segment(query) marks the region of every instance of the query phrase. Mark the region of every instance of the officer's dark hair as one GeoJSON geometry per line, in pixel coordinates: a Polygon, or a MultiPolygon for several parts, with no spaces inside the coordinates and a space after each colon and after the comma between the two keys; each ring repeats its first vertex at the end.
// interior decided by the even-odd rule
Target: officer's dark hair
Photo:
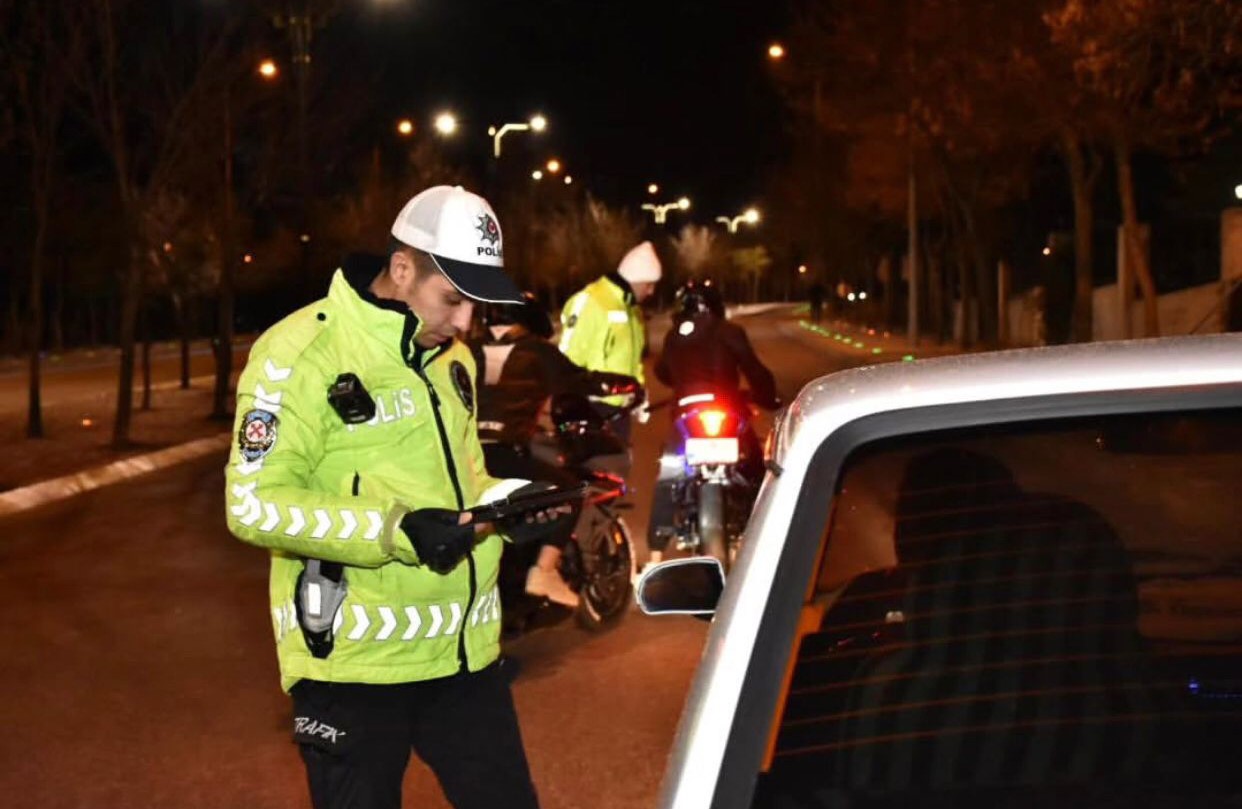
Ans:
{"type": "Polygon", "coordinates": [[[385,269],[391,267],[391,259],[394,254],[400,253],[407,257],[413,265],[415,270],[415,281],[420,283],[433,274],[439,272],[439,268],[429,254],[405,244],[394,238],[390,238],[387,254],[389,262],[385,269]]]}

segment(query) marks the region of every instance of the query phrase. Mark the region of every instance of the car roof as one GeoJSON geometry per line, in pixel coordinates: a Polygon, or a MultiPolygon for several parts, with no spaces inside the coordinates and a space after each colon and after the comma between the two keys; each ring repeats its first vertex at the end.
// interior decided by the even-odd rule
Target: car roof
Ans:
{"type": "Polygon", "coordinates": [[[789,454],[779,460],[784,467],[805,463],[829,432],[855,419],[903,409],[1079,393],[1172,388],[1242,382],[1242,333],[1229,334],[1086,343],[1061,346],[967,354],[934,359],[867,366],[828,375],[808,383],[792,403],[781,425],[780,446],[789,448],[789,454]]]}

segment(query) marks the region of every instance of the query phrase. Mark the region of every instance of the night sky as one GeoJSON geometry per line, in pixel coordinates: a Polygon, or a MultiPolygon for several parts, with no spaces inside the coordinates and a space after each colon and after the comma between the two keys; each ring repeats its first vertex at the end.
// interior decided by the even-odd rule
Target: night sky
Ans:
{"type": "Polygon", "coordinates": [[[549,131],[538,137],[522,133],[504,137],[504,159],[536,164],[553,155],[562,158],[577,181],[609,201],[632,204],[643,200],[648,182],[660,183],[662,199],[690,195],[700,222],[760,201],[764,170],[781,157],[784,114],[767,75],[766,47],[785,25],[786,3],[710,0],[341,0],[340,10],[316,41],[316,71],[352,66],[374,78],[376,128],[380,131],[399,115],[409,115],[426,128],[437,109],[456,111],[465,133],[453,147],[472,156],[490,154],[489,124],[523,120],[537,111],[549,118],[549,131]]]}

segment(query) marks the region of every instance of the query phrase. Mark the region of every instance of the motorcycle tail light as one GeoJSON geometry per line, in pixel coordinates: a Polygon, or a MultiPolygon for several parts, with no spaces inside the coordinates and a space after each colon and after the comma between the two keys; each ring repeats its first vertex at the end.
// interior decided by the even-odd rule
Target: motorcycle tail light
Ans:
{"type": "Polygon", "coordinates": [[[705,436],[714,438],[720,436],[728,415],[724,410],[706,409],[698,412],[697,418],[705,436]]]}

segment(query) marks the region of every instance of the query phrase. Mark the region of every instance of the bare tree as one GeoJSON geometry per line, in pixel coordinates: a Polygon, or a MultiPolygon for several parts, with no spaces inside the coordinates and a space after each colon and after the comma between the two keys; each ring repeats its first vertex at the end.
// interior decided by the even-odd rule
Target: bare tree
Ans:
{"type": "Polygon", "coordinates": [[[760,245],[751,247],[734,249],[729,256],[741,282],[750,286],[749,300],[753,302],[758,302],[760,284],[766,272],[772,264],[772,260],[765,247],[760,245]]]}
{"type": "Polygon", "coordinates": [[[683,272],[690,277],[700,277],[718,269],[722,255],[722,248],[715,230],[701,225],[687,224],[682,227],[678,235],[671,239],[677,262],[683,272]]]}
{"type": "Polygon", "coordinates": [[[41,352],[45,327],[44,280],[51,215],[51,203],[59,178],[60,132],[65,113],[70,85],[69,65],[74,57],[76,34],[66,23],[65,4],[62,0],[49,0],[39,3],[16,4],[5,26],[11,25],[14,36],[8,47],[0,52],[0,71],[10,78],[16,110],[16,132],[26,154],[33,226],[27,283],[28,404],[26,434],[32,438],[44,437],[41,400],[41,352]]]}
{"type": "MultiPolygon", "coordinates": [[[[1114,160],[1121,203],[1128,283],[1137,283],[1143,294],[1145,331],[1149,336],[1160,333],[1156,283],[1141,237],[1132,165],[1135,150],[1142,149],[1173,155],[1201,145],[1228,123],[1228,111],[1238,108],[1242,77],[1242,7],[1228,0],[1062,0],[1044,16],[1053,39],[1065,52],[1083,89],[1090,94],[1091,112],[1107,140],[1114,160]]],[[[1119,290],[1128,302],[1128,286],[1119,290]]]]}
{"type": "Polygon", "coordinates": [[[131,420],[135,335],[144,275],[151,266],[153,251],[166,240],[151,228],[153,220],[148,213],[162,192],[175,187],[178,174],[188,163],[201,158],[203,129],[192,124],[210,117],[203,111],[219,97],[219,82],[228,78],[227,68],[235,25],[233,18],[214,19],[212,13],[180,4],[153,5],[132,0],[82,0],[74,5],[78,15],[73,25],[87,36],[82,58],[75,60],[75,81],[85,100],[85,113],[112,165],[121,227],[129,247],[120,279],[119,341],[121,352],[112,443],[119,448],[128,445],[131,420]],[[148,36],[153,25],[162,28],[158,37],[148,36]]]}

